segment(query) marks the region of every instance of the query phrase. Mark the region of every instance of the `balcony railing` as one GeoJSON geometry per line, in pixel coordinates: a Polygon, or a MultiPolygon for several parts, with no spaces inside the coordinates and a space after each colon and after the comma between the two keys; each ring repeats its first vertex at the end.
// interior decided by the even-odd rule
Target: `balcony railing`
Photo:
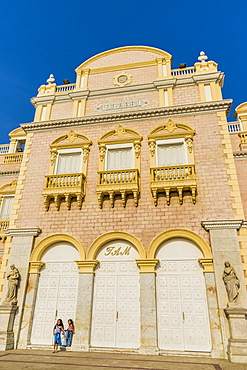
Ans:
{"type": "Polygon", "coordinates": [[[99,204],[100,208],[102,208],[103,200],[104,195],[109,195],[111,206],[114,207],[114,198],[115,194],[121,194],[122,201],[124,208],[126,204],[126,194],[133,194],[135,206],[139,205],[138,204],[139,186],[139,171],[136,169],[124,169],[122,170],[102,171],[98,172],[98,179],[97,192],[99,204]]]}
{"type": "Polygon", "coordinates": [[[175,69],[171,70],[171,75],[174,76],[178,76],[192,74],[196,72],[196,71],[195,67],[186,67],[188,68],[183,68],[175,69]]]}
{"type": "Polygon", "coordinates": [[[4,231],[4,230],[8,229],[9,225],[9,220],[3,220],[5,221],[0,221],[0,231],[4,231]]]}
{"type": "Polygon", "coordinates": [[[10,145],[8,144],[1,144],[0,147],[0,154],[5,154],[9,152],[9,149],[10,145]]]}
{"type": "Polygon", "coordinates": [[[23,153],[8,153],[10,154],[5,154],[4,159],[4,163],[18,163],[22,162],[23,157],[23,153]]]}
{"type": "Polygon", "coordinates": [[[85,195],[85,175],[81,173],[75,173],[73,174],[67,174],[51,175],[45,176],[45,186],[42,194],[44,197],[44,202],[46,210],[48,211],[50,204],[51,200],[54,199],[57,210],[59,210],[62,199],[64,198],[68,209],[72,208],[71,207],[72,198],[76,198],[80,210],[81,208],[83,199],[85,195]]]}
{"type": "Polygon", "coordinates": [[[65,92],[70,91],[75,89],[76,85],[75,83],[71,84],[68,84],[56,86],[56,92],[65,92]]]}
{"type": "Polygon", "coordinates": [[[247,149],[247,131],[243,131],[238,134],[238,135],[240,138],[240,147],[241,151],[246,151],[247,149]]]}
{"type": "Polygon", "coordinates": [[[161,192],[165,192],[166,196],[167,204],[170,205],[170,191],[178,191],[179,201],[181,205],[183,202],[183,191],[191,191],[193,203],[197,202],[196,201],[196,182],[195,165],[182,165],[180,166],[172,166],[151,168],[151,189],[154,200],[155,205],[157,205],[157,195],[161,192]]]}

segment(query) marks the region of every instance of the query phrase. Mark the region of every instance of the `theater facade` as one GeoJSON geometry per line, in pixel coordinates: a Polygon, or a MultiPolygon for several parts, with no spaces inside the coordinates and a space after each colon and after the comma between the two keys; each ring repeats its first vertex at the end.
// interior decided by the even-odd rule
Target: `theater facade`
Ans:
{"type": "Polygon", "coordinates": [[[151,354],[198,355],[228,359],[238,362],[247,362],[247,298],[246,294],[247,274],[247,177],[247,102],[236,107],[234,123],[226,121],[233,100],[223,99],[221,90],[224,82],[224,73],[218,70],[218,65],[201,52],[193,67],[172,68],[172,56],[163,50],[145,46],[128,46],[110,50],[96,55],[76,67],[76,83],[65,80],[63,85],[57,85],[53,74],[38,89],[38,94],[30,100],[35,108],[34,120],[21,125],[10,133],[10,143],[0,145],[0,240],[2,260],[0,279],[1,289],[0,322],[9,322],[0,337],[0,349],[19,348],[48,348],[52,343],[52,329],[56,319],[74,319],[76,330],[71,350],[94,351],[104,350],[151,354]],[[7,276],[13,263],[20,275],[16,302],[5,303],[9,282],[7,276]]]}

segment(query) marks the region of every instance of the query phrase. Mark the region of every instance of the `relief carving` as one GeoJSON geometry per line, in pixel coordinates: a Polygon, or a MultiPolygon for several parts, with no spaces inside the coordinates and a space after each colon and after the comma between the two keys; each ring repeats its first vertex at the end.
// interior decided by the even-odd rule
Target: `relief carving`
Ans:
{"type": "Polygon", "coordinates": [[[14,264],[10,266],[10,271],[8,275],[7,276],[8,284],[8,288],[7,292],[6,297],[3,303],[6,304],[6,303],[11,304],[17,304],[17,287],[19,283],[20,275],[18,270],[15,266],[14,264]]]}
{"type": "Polygon", "coordinates": [[[240,282],[236,274],[235,270],[231,265],[229,261],[225,261],[225,267],[223,273],[223,277],[222,277],[225,284],[226,289],[228,297],[228,306],[232,304],[236,304],[237,303],[237,299],[239,294],[240,282]]]}

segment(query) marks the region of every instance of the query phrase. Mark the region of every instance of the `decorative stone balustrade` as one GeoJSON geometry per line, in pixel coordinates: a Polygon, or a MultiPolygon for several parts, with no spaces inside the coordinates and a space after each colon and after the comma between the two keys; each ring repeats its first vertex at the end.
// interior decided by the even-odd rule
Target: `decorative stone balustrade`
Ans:
{"type": "Polygon", "coordinates": [[[233,133],[241,131],[241,127],[239,122],[232,122],[228,123],[228,131],[231,133],[233,133]]]}
{"type": "Polygon", "coordinates": [[[76,85],[75,83],[71,84],[68,84],[56,86],[56,92],[65,92],[70,91],[75,89],[76,85]]]}
{"type": "Polygon", "coordinates": [[[45,186],[42,194],[44,198],[45,209],[48,211],[52,200],[53,198],[57,209],[59,211],[62,199],[64,199],[68,209],[72,208],[71,207],[72,198],[76,198],[80,210],[82,207],[82,202],[84,198],[85,194],[85,175],[81,173],[75,173],[73,174],[67,174],[51,175],[45,176],[45,186]]]}
{"type": "Polygon", "coordinates": [[[10,145],[8,144],[1,144],[0,147],[0,154],[5,154],[9,152],[9,149],[10,145]]]}
{"type": "Polygon", "coordinates": [[[240,149],[243,150],[247,150],[247,131],[244,131],[238,134],[238,135],[240,138],[240,149]]]}
{"type": "Polygon", "coordinates": [[[5,221],[0,221],[0,232],[4,230],[8,229],[9,225],[9,220],[3,220],[5,221]]]}
{"type": "Polygon", "coordinates": [[[174,76],[181,76],[195,73],[196,71],[195,67],[186,67],[188,68],[183,68],[175,69],[171,70],[171,75],[174,76]]]}
{"type": "Polygon", "coordinates": [[[135,206],[139,205],[138,204],[139,186],[139,171],[136,169],[125,169],[127,170],[122,170],[102,171],[98,172],[98,181],[97,190],[98,200],[100,208],[102,208],[103,200],[104,195],[109,195],[111,206],[114,207],[114,198],[115,194],[121,194],[122,201],[124,208],[126,204],[126,194],[133,194],[135,206]]]}
{"type": "Polygon", "coordinates": [[[159,192],[165,192],[166,196],[167,204],[170,205],[170,192],[174,191],[178,191],[179,201],[181,205],[183,202],[183,191],[190,191],[192,195],[192,200],[195,205],[196,199],[196,191],[197,187],[196,183],[195,166],[193,165],[183,165],[181,166],[172,166],[151,168],[151,189],[154,200],[154,204],[157,205],[157,196],[159,192]]]}
{"type": "Polygon", "coordinates": [[[8,153],[10,154],[5,154],[4,161],[4,163],[18,163],[22,162],[23,157],[23,153],[8,153]]]}

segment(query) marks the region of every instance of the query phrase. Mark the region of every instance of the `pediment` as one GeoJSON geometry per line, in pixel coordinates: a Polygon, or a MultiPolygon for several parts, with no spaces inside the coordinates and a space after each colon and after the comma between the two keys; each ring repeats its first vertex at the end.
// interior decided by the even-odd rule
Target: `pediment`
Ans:
{"type": "Polygon", "coordinates": [[[51,148],[72,147],[79,147],[87,145],[88,146],[92,144],[92,142],[85,136],[81,134],[77,133],[72,130],[67,134],[63,135],[54,140],[50,145],[51,148]]]}
{"type": "Polygon", "coordinates": [[[101,137],[99,141],[99,144],[113,143],[126,142],[131,142],[138,141],[138,142],[142,140],[142,137],[135,131],[131,129],[125,128],[123,126],[119,125],[115,130],[112,130],[108,132],[101,137]]]}
{"type": "Polygon", "coordinates": [[[153,130],[151,132],[148,137],[150,139],[157,139],[160,137],[168,137],[166,136],[173,137],[177,137],[182,136],[180,137],[187,136],[194,136],[195,132],[190,126],[182,123],[175,123],[173,120],[169,119],[166,123],[157,127],[153,130]]]}
{"type": "Polygon", "coordinates": [[[0,188],[0,195],[10,194],[14,194],[16,189],[17,181],[18,180],[15,180],[11,183],[6,184],[1,187],[0,188]]]}

